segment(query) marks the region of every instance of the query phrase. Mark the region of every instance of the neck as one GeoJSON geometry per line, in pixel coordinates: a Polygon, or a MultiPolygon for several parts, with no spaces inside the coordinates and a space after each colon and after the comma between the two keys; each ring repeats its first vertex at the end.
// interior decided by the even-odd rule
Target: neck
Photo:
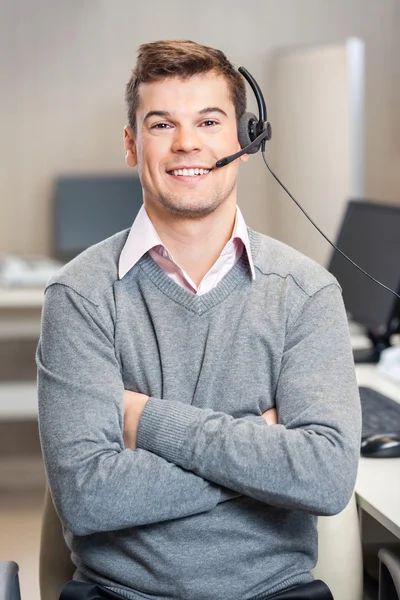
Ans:
{"type": "Polygon", "coordinates": [[[152,207],[145,206],[147,213],[164,245],[172,255],[175,261],[190,277],[194,283],[198,286],[205,275],[215,263],[225,246],[232,236],[236,215],[236,204],[221,206],[211,214],[197,219],[181,219],[168,214],[160,214],[152,207]]]}

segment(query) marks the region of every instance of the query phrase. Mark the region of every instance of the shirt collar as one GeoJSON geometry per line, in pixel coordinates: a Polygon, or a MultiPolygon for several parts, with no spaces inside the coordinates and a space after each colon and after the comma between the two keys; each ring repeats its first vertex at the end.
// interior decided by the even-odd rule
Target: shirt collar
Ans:
{"type": "Polygon", "coordinates": [[[255,269],[253,260],[251,252],[250,240],[249,239],[248,230],[243,216],[239,207],[240,206],[236,206],[236,215],[234,228],[230,242],[235,239],[240,239],[244,245],[246,251],[251,272],[253,281],[255,279],[255,269]]]}
{"type": "MultiPolygon", "coordinates": [[[[136,217],[120,255],[118,269],[118,273],[119,279],[122,279],[137,263],[144,254],[153,248],[160,245],[165,247],[160,238],[143,205],[142,205],[136,217]]],[[[253,280],[255,279],[255,269],[251,253],[251,249],[247,227],[242,214],[237,205],[235,223],[233,233],[231,238],[225,247],[222,253],[226,252],[229,243],[236,238],[240,239],[243,243],[245,247],[253,280]]]]}

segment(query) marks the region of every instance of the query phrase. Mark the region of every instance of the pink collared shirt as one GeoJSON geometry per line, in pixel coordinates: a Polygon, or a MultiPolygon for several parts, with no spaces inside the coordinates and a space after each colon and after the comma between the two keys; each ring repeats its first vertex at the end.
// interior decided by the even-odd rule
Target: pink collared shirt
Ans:
{"type": "Polygon", "coordinates": [[[143,205],[133,224],[120,256],[118,273],[121,280],[147,251],[153,259],[167,275],[184,288],[198,295],[202,295],[216,287],[223,277],[229,272],[239,259],[245,247],[253,279],[255,279],[255,274],[247,228],[241,212],[237,205],[234,229],[231,239],[227,243],[218,259],[204,277],[197,287],[185,271],[179,267],[171,254],[161,241],[143,205]]]}

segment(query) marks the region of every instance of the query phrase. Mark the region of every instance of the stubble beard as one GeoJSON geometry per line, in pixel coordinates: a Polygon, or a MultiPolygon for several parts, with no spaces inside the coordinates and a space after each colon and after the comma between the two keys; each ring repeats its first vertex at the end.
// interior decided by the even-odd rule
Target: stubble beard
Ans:
{"type": "Polygon", "coordinates": [[[177,218],[192,219],[198,219],[212,214],[232,193],[236,183],[234,181],[229,190],[223,190],[220,188],[216,188],[212,191],[212,195],[206,201],[205,199],[199,200],[197,204],[189,205],[187,201],[188,195],[184,198],[175,194],[171,194],[165,193],[158,196],[157,201],[170,215],[177,218]]]}

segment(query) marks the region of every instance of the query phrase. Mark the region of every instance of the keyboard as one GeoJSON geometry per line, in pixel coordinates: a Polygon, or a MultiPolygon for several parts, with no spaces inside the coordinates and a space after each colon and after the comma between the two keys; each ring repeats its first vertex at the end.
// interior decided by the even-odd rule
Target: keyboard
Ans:
{"type": "Polygon", "coordinates": [[[360,386],[359,389],[361,401],[362,417],[362,437],[380,433],[385,433],[400,432],[400,404],[371,388],[360,386]]]}

